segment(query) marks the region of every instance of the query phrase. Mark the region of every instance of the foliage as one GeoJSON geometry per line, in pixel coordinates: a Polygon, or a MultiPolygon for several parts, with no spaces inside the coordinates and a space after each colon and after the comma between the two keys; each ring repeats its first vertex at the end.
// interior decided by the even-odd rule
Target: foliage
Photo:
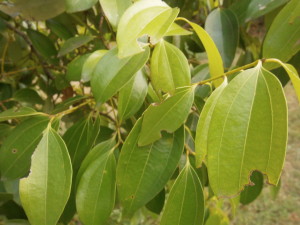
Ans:
{"type": "Polygon", "coordinates": [[[279,183],[286,152],[287,138],[287,106],[283,87],[290,79],[300,100],[299,56],[300,42],[299,22],[300,4],[298,0],[260,1],[252,0],[196,0],[178,1],[164,0],[90,0],[86,1],[72,0],[59,1],[55,0],[13,0],[0,2],[0,54],[1,58],[0,97],[0,213],[7,224],[23,224],[42,225],[71,224],[78,219],[85,225],[118,224],[146,224],[153,219],[155,224],[172,225],[228,224],[234,213],[240,204],[246,205],[254,201],[262,191],[264,180],[276,187],[279,183]]]}

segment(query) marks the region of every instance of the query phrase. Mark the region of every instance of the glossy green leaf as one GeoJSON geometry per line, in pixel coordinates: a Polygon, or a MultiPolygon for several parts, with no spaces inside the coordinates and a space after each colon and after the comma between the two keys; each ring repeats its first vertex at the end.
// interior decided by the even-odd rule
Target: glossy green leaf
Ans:
{"type": "Polygon", "coordinates": [[[68,64],[66,76],[67,80],[72,81],[80,81],[82,76],[83,67],[86,61],[91,55],[92,54],[83,54],[85,55],[80,55],[80,56],[76,58],[68,64]]]}
{"type": "Polygon", "coordinates": [[[276,58],[286,63],[294,55],[300,50],[300,21],[299,17],[300,13],[300,2],[297,0],[292,0],[284,7],[276,17],[271,26],[265,38],[263,45],[263,58],[276,58]]]}
{"type": "Polygon", "coordinates": [[[62,23],[61,24],[58,20],[52,19],[50,19],[46,21],[46,24],[49,29],[60,38],[66,40],[72,37],[73,35],[71,31],[69,31],[67,27],[62,23]]]}
{"type": "Polygon", "coordinates": [[[237,18],[231,10],[227,9],[217,8],[210,13],[207,18],[205,24],[205,29],[211,37],[215,43],[221,55],[225,67],[228,68],[230,67],[234,59],[239,39],[239,26],[237,18]]]}
{"type": "Polygon", "coordinates": [[[76,204],[80,220],[87,225],[103,225],[110,215],[114,207],[115,202],[116,184],[116,162],[113,150],[100,154],[96,157],[90,163],[84,171],[80,178],[79,183],[77,187],[76,200],[76,204]]]}
{"type": "Polygon", "coordinates": [[[245,186],[249,184],[249,176],[253,170],[257,170],[267,175],[269,184],[277,184],[282,170],[285,155],[287,140],[287,107],[285,97],[280,83],[274,75],[263,68],[260,62],[255,68],[246,70],[242,72],[230,82],[219,97],[212,114],[207,138],[208,154],[208,171],[210,184],[213,191],[217,196],[233,196],[240,192],[245,186]]]}
{"type": "Polygon", "coordinates": [[[30,116],[39,115],[43,115],[43,113],[35,111],[34,109],[27,107],[23,107],[19,108],[11,108],[5,111],[0,113],[0,122],[16,118],[22,118],[30,116]]]}
{"type": "Polygon", "coordinates": [[[227,85],[227,79],[226,79],[221,86],[218,87],[207,100],[201,113],[198,122],[195,141],[196,164],[197,168],[201,166],[207,155],[207,144],[208,132],[212,116],[212,114],[217,103],[224,90],[227,85]]]}
{"type": "Polygon", "coordinates": [[[32,157],[31,170],[28,177],[21,179],[20,184],[20,198],[31,225],[56,225],[69,197],[71,189],[72,171],[71,161],[69,157],[67,148],[62,139],[49,125],[43,135],[43,137],[37,147],[32,157]]]}
{"type": "Polygon", "coordinates": [[[66,10],[68,13],[72,13],[86,10],[90,8],[96,4],[98,0],[83,0],[85,1],[79,0],[64,0],[66,4],[66,10]]]}
{"type": "Polygon", "coordinates": [[[22,14],[22,18],[30,20],[44,20],[55,17],[56,16],[62,13],[65,9],[65,2],[61,0],[25,0],[27,1],[21,0],[14,0],[12,5],[10,0],[10,4],[6,5],[0,5],[0,10],[12,15],[13,14],[20,13],[22,14]]]}
{"type": "Polygon", "coordinates": [[[161,40],[155,47],[151,59],[151,81],[154,89],[163,91],[165,92],[174,93],[176,88],[179,87],[187,86],[191,84],[191,76],[190,71],[189,64],[186,57],[178,48],[171,44],[163,40],[161,40]]]}
{"type": "Polygon", "coordinates": [[[146,78],[142,71],[138,71],[133,79],[132,79],[121,89],[119,94],[118,109],[118,115],[120,119],[121,120],[125,120],[134,115],[141,107],[144,101],[147,94],[148,88],[148,83],[146,78]]]}
{"type": "MultiPolygon", "coordinates": [[[[200,26],[195,23],[188,21],[187,19],[181,18],[184,21],[190,24],[198,36],[204,46],[204,47],[206,51],[209,63],[209,68],[211,77],[217,77],[225,73],[224,72],[224,71],[222,58],[214,42],[207,32],[200,26]]],[[[218,80],[217,80],[213,82],[215,86],[218,86],[222,84],[222,81],[218,80]]]]}
{"type": "Polygon", "coordinates": [[[147,145],[161,138],[161,131],[173,132],[179,128],[184,122],[187,118],[193,103],[194,97],[194,87],[186,87],[177,89],[174,95],[166,99],[165,101],[158,105],[150,105],[144,113],[142,126],[141,133],[139,137],[138,144],[141,146],[147,145]]]}
{"type": "Polygon", "coordinates": [[[182,154],[184,143],[184,129],[182,127],[172,134],[164,133],[161,139],[150,145],[139,147],[137,143],[139,138],[142,125],[142,119],[139,119],[127,138],[122,148],[117,167],[117,185],[119,198],[126,214],[131,215],[138,209],[155,197],[163,188],[171,177],[175,170],[182,154]]]}
{"type": "Polygon", "coordinates": [[[58,57],[64,56],[65,55],[82,46],[86,44],[95,38],[94,36],[86,35],[78,35],[80,36],[73,37],[67,40],[61,47],[58,53],[58,57]]]}
{"type": "Polygon", "coordinates": [[[98,50],[94,52],[86,59],[86,60],[83,66],[82,71],[81,78],[83,82],[91,81],[90,80],[91,78],[93,73],[96,66],[100,60],[108,51],[106,50],[98,50]]]}
{"type": "Polygon", "coordinates": [[[231,5],[230,8],[237,16],[241,24],[248,22],[251,20],[255,19],[268,13],[288,2],[289,0],[238,0],[240,1],[236,1],[236,3],[231,5]]]}
{"type": "Polygon", "coordinates": [[[105,15],[110,23],[114,29],[116,29],[118,24],[121,17],[125,11],[132,3],[132,1],[130,0],[100,0],[100,3],[105,15]]]}
{"type": "Polygon", "coordinates": [[[254,201],[260,194],[263,188],[263,183],[264,179],[262,174],[260,172],[254,171],[251,176],[250,179],[252,183],[251,186],[246,186],[244,190],[241,192],[240,197],[240,202],[244,205],[248,204],[254,201]]]}
{"type": "Polygon", "coordinates": [[[163,208],[165,201],[165,189],[162,190],[162,191],[158,193],[155,197],[146,204],[146,208],[152,212],[158,214],[160,214],[163,208]]]}
{"type": "Polygon", "coordinates": [[[204,197],[202,187],[199,179],[196,173],[190,164],[188,163],[181,172],[177,178],[171,190],[166,203],[162,216],[160,225],[202,225],[204,221],[204,197]]]}
{"type": "Polygon", "coordinates": [[[13,179],[23,177],[28,174],[30,166],[31,160],[31,156],[40,140],[41,139],[43,130],[46,128],[49,121],[49,117],[39,116],[35,116],[25,120],[21,123],[14,129],[3,143],[0,150],[1,157],[0,158],[0,167],[2,178],[13,179]]]}
{"type": "Polygon", "coordinates": [[[170,26],[168,30],[165,34],[164,36],[174,36],[179,35],[181,36],[186,35],[190,35],[193,33],[183,28],[174,22],[173,22],[171,26],[170,26]]]}
{"type": "Polygon", "coordinates": [[[118,49],[114,48],[104,55],[102,59],[98,63],[94,71],[91,82],[92,91],[97,102],[103,103],[114,95],[127,83],[132,79],[136,72],[142,68],[148,59],[150,52],[149,47],[143,52],[139,54],[129,57],[121,59],[117,56],[118,49]]]}
{"type": "Polygon", "coordinates": [[[24,89],[20,89],[14,93],[13,98],[14,99],[18,101],[23,102],[35,104],[43,104],[44,102],[44,101],[36,91],[30,88],[22,88],[24,89]]]}
{"type": "Polygon", "coordinates": [[[74,124],[74,125],[67,130],[63,137],[64,140],[68,149],[72,164],[74,173],[76,173],[80,166],[82,161],[91,149],[94,144],[97,137],[100,131],[100,121],[99,116],[95,119],[90,116],[86,119],[83,119],[74,124]]]}
{"type": "Polygon", "coordinates": [[[122,58],[126,57],[140,53],[144,51],[144,47],[150,43],[141,42],[138,39],[146,35],[150,37],[150,41],[153,46],[160,41],[160,40],[168,30],[172,23],[173,23],[179,12],[179,9],[174,9],[170,8],[167,4],[160,0],[153,0],[151,1],[139,1],[135,2],[132,6],[127,9],[121,18],[118,26],[117,39],[118,46],[119,50],[118,55],[122,58]]]}

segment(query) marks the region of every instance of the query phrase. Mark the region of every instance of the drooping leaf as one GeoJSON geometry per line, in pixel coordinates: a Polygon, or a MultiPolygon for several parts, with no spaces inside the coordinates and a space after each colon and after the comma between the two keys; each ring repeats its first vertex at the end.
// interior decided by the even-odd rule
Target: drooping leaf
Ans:
{"type": "Polygon", "coordinates": [[[174,9],[170,8],[167,4],[160,0],[153,0],[151,1],[139,1],[135,2],[132,6],[127,9],[121,18],[118,26],[117,39],[118,46],[119,50],[118,55],[122,58],[126,57],[140,53],[144,51],[143,47],[149,44],[138,41],[138,39],[146,35],[150,37],[151,44],[155,45],[164,35],[168,30],[171,25],[174,21],[179,12],[179,9],[174,9]]]}
{"type": "Polygon", "coordinates": [[[27,119],[21,123],[14,129],[3,143],[0,150],[0,166],[2,178],[10,179],[14,179],[23,177],[28,174],[30,166],[30,162],[31,156],[42,136],[42,131],[46,128],[49,121],[49,117],[41,116],[36,116],[27,119]]]}
{"type": "Polygon", "coordinates": [[[71,189],[72,171],[71,161],[69,157],[67,148],[61,137],[49,125],[43,135],[43,137],[40,142],[32,157],[31,170],[29,176],[20,180],[20,195],[21,201],[29,220],[32,225],[56,225],[69,197],[71,189]]]}
{"type": "Polygon", "coordinates": [[[67,40],[61,47],[58,53],[58,57],[64,56],[65,55],[82,46],[86,44],[95,38],[94,36],[86,35],[78,35],[80,36],[73,37],[67,40]]]}
{"type": "Polygon", "coordinates": [[[172,134],[164,133],[161,139],[147,146],[139,147],[137,143],[139,138],[142,125],[142,119],[139,119],[127,138],[122,148],[117,168],[117,183],[119,198],[124,208],[125,213],[129,215],[133,213],[152,199],[161,191],[174,172],[180,159],[183,150],[184,140],[184,129],[182,127],[172,134]]]}
{"type": "Polygon", "coordinates": [[[114,207],[115,202],[116,184],[116,162],[113,150],[112,150],[108,152],[103,152],[93,159],[81,175],[79,183],[77,187],[76,200],[76,204],[78,212],[80,219],[84,224],[89,225],[103,225],[110,215],[114,207]]]}
{"type": "Polygon", "coordinates": [[[83,66],[82,70],[81,79],[85,82],[90,81],[91,78],[94,70],[96,66],[100,60],[107,52],[107,50],[98,50],[94,52],[86,59],[86,60],[83,66]]]}
{"type": "Polygon", "coordinates": [[[193,33],[183,28],[174,22],[173,22],[171,26],[170,26],[168,30],[165,34],[164,36],[174,36],[179,35],[181,36],[186,35],[190,35],[193,33]]]}
{"type": "Polygon", "coordinates": [[[236,50],[238,45],[239,35],[239,26],[237,18],[231,10],[227,9],[217,8],[210,13],[207,18],[205,24],[205,29],[211,37],[215,43],[222,57],[224,64],[225,68],[229,68],[231,65],[235,56],[236,50]]]}
{"type": "Polygon", "coordinates": [[[16,118],[21,118],[31,116],[39,115],[43,115],[43,113],[35,111],[34,109],[27,107],[23,107],[19,108],[11,108],[5,111],[0,113],[0,122],[16,118]]]}
{"type": "Polygon", "coordinates": [[[23,102],[35,104],[43,104],[44,102],[44,101],[36,91],[30,88],[22,88],[24,89],[20,89],[14,93],[13,98],[14,99],[18,101],[23,102]]]}
{"type": "Polygon", "coordinates": [[[294,55],[300,50],[300,22],[299,18],[300,10],[300,2],[297,0],[292,0],[284,7],[276,17],[271,26],[265,38],[263,45],[263,58],[276,58],[286,63],[294,55]]]}
{"type": "Polygon", "coordinates": [[[176,88],[179,87],[187,86],[191,84],[191,77],[189,65],[187,59],[183,53],[179,49],[173,45],[163,40],[161,40],[155,47],[151,59],[151,80],[153,87],[157,90],[161,90],[165,92],[174,93],[176,88]]]}
{"type": "Polygon", "coordinates": [[[165,101],[158,105],[150,105],[144,113],[142,127],[138,142],[140,146],[148,145],[157,140],[161,137],[161,131],[173,132],[179,128],[184,122],[187,118],[194,100],[194,92],[195,86],[191,87],[186,87],[177,89],[174,95],[166,99],[165,101]]]}
{"type": "Polygon", "coordinates": [[[94,144],[97,137],[100,131],[100,121],[99,117],[93,119],[90,115],[87,119],[83,119],[74,124],[74,125],[67,130],[63,137],[64,140],[68,149],[70,157],[73,167],[74,174],[76,174],[81,164],[81,163],[85,157],[91,149],[94,144]]]}
{"type": "Polygon", "coordinates": [[[83,68],[84,65],[86,61],[91,55],[92,54],[83,54],[76,58],[68,64],[66,76],[67,80],[72,81],[80,81],[82,76],[83,68]]]}
{"type": "Polygon", "coordinates": [[[201,166],[207,154],[207,144],[208,132],[211,120],[212,114],[217,103],[224,90],[227,85],[227,80],[225,80],[222,85],[217,88],[208,99],[206,102],[202,111],[199,118],[197,128],[195,142],[196,164],[197,168],[201,166]]]}
{"type": "Polygon", "coordinates": [[[181,172],[177,178],[171,190],[166,203],[162,216],[160,225],[197,225],[202,225],[204,221],[204,197],[202,187],[199,179],[196,173],[190,164],[188,163],[181,172]]]}
{"type": "Polygon", "coordinates": [[[133,78],[134,74],[144,66],[149,57],[150,51],[148,46],[145,51],[139,54],[129,57],[121,59],[117,56],[118,49],[116,48],[112,49],[106,54],[103,57],[98,63],[94,71],[92,76],[91,83],[92,91],[94,95],[97,102],[103,103],[113,96],[115,94],[127,83],[133,78]]]}
{"type": "MultiPolygon", "coordinates": [[[[198,24],[188,21],[187,19],[181,18],[181,20],[182,20],[190,24],[190,25],[194,30],[203,44],[206,51],[209,63],[209,65],[210,73],[211,77],[217,77],[223,74],[224,74],[224,70],[222,58],[214,42],[207,32],[200,26],[198,24]]],[[[222,81],[218,80],[217,80],[213,82],[216,87],[222,84],[222,81]]]]}
{"type": "Polygon", "coordinates": [[[105,15],[110,23],[114,29],[116,29],[118,24],[121,17],[125,11],[132,3],[132,1],[128,0],[100,0],[100,3],[105,15]]]}
{"type": "Polygon", "coordinates": [[[72,13],[86,10],[90,8],[96,4],[98,0],[84,0],[86,1],[78,0],[64,0],[66,4],[66,10],[68,13],[72,13]]]}
{"type": "Polygon", "coordinates": [[[260,62],[255,68],[246,70],[233,79],[224,90],[218,99],[211,117],[207,139],[208,153],[208,171],[210,184],[213,191],[217,196],[231,196],[235,195],[243,189],[245,185],[249,185],[249,176],[252,171],[256,170],[260,171],[268,176],[268,182],[276,185],[280,176],[285,156],[287,137],[287,109],[285,97],[280,83],[274,75],[263,68],[260,62]]]}
{"type": "Polygon", "coordinates": [[[239,0],[230,6],[230,8],[237,16],[241,24],[248,22],[251,20],[255,19],[268,13],[288,2],[290,0],[275,0],[277,1],[271,0],[239,0]]]}
{"type": "Polygon", "coordinates": [[[264,179],[262,174],[260,172],[254,171],[251,176],[250,178],[252,183],[254,183],[250,186],[246,186],[244,190],[241,193],[240,198],[240,202],[244,205],[248,204],[252,202],[259,196],[261,192],[263,187],[263,183],[264,179]]]}
{"type": "Polygon", "coordinates": [[[65,9],[65,2],[61,0],[25,0],[27,1],[19,0],[14,0],[12,5],[11,3],[6,5],[5,4],[1,5],[0,6],[0,10],[5,12],[11,15],[13,14],[20,13],[22,14],[22,18],[30,20],[44,20],[55,17],[56,16],[62,13],[65,9]]]}
{"type": "Polygon", "coordinates": [[[120,119],[121,120],[125,120],[132,116],[139,110],[143,103],[147,94],[148,88],[148,83],[146,78],[142,71],[138,71],[133,79],[132,79],[121,89],[119,94],[118,109],[118,115],[120,119]]]}
{"type": "Polygon", "coordinates": [[[146,204],[146,208],[152,212],[158,214],[160,214],[163,208],[165,201],[165,189],[162,190],[162,191],[158,193],[155,197],[146,204]]]}

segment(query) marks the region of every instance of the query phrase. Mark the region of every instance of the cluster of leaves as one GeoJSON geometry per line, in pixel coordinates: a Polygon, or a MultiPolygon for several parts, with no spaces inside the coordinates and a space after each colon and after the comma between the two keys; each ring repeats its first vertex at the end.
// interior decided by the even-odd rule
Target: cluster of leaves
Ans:
{"type": "Polygon", "coordinates": [[[300,51],[300,2],[296,0],[247,0],[199,1],[123,0],[88,0],[84,1],[64,0],[13,0],[0,2],[0,54],[1,58],[0,129],[0,213],[8,224],[25,224],[42,225],[69,224],[75,214],[84,225],[116,224],[120,223],[147,224],[147,220],[157,220],[162,225],[208,225],[229,224],[230,210],[236,209],[239,204],[249,204],[261,193],[265,177],[272,184],[278,187],[285,156],[287,140],[287,107],[283,87],[291,79],[300,101],[300,79],[298,75],[300,51]],[[229,210],[226,198],[231,198],[229,210]]]}

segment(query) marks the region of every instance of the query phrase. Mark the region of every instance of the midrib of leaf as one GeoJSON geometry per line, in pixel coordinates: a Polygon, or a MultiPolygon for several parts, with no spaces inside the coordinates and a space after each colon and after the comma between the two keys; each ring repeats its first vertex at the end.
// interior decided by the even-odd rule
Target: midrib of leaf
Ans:
{"type": "MultiPolygon", "coordinates": [[[[84,123],[84,125],[82,129],[82,132],[81,132],[77,143],[76,146],[75,150],[74,155],[72,158],[72,163],[76,162],[75,161],[78,150],[78,147],[84,134],[86,130],[85,131],[86,126],[90,123],[89,122],[87,119],[84,123]]],[[[88,144],[88,138],[88,136],[86,140],[87,142],[86,144],[88,144]]],[[[81,126],[77,127],[80,128],[80,127],[81,126]]],[[[88,145],[85,146],[88,147],[88,145]]],[[[75,132],[74,133],[75,135],[75,132]]]]}

